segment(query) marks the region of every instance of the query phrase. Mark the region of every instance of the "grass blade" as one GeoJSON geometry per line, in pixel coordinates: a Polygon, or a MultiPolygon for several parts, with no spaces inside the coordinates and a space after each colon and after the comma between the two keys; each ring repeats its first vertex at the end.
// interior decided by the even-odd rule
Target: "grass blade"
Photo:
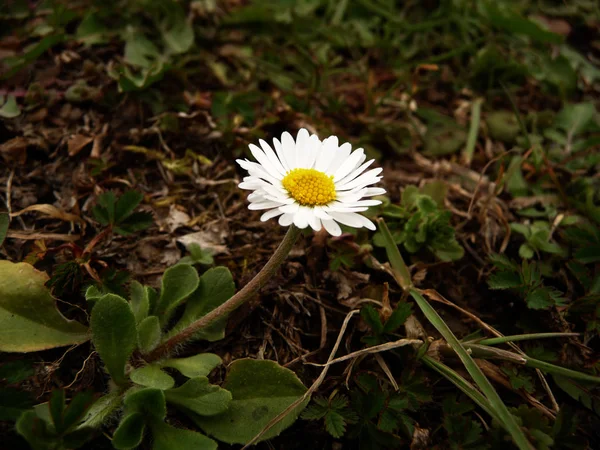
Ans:
{"type": "Polygon", "coordinates": [[[502,422],[495,412],[486,398],[475,387],[459,374],[449,367],[442,363],[426,355],[421,360],[425,364],[436,371],[447,379],[476,403],[480,407],[494,419],[500,423],[502,422]]]}
{"type": "Polygon", "coordinates": [[[454,335],[450,329],[437,313],[433,307],[428,303],[418,290],[411,288],[409,292],[426,317],[452,348],[463,363],[466,369],[489,402],[491,407],[506,430],[511,436],[520,450],[531,450],[534,448],[528,440],[520,426],[516,422],[514,417],[503,402],[493,386],[469,354],[454,335]]]}
{"type": "Polygon", "coordinates": [[[463,160],[466,166],[470,166],[473,156],[476,144],[480,124],[481,108],[482,103],[484,99],[478,98],[472,103],[471,116],[471,121],[466,146],[463,155],[463,160]]]}
{"type": "Polygon", "coordinates": [[[478,341],[472,342],[481,345],[486,345],[490,346],[502,344],[509,342],[513,342],[529,340],[549,338],[562,337],[579,336],[581,333],[572,333],[552,332],[550,333],[541,333],[525,334],[508,336],[504,336],[493,338],[485,339],[478,341]]]}
{"type": "Polygon", "coordinates": [[[382,218],[378,220],[379,229],[383,235],[385,248],[394,276],[399,285],[405,290],[412,288],[412,283],[410,273],[386,224],[382,218]]]}

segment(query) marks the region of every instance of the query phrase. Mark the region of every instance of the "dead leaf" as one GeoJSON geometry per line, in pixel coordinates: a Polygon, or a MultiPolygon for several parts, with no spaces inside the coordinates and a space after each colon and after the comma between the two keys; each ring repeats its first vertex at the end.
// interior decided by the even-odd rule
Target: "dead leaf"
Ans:
{"type": "Polygon", "coordinates": [[[213,255],[226,254],[230,254],[229,250],[225,244],[225,238],[227,234],[223,227],[218,226],[215,230],[214,226],[210,229],[189,234],[180,237],[176,240],[187,248],[194,243],[198,244],[202,249],[210,251],[213,255]]]}
{"type": "Polygon", "coordinates": [[[188,224],[191,219],[189,215],[183,210],[184,208],[178,205],[171,205],[168,217],[166,219],[166,223],[168,227],[170,232],[173,232],[177,229],[188,224]]]}
{"type": "Polygon", "coordinates": [[[71,136],[70,137],[67,144],[68,148],[68,152],[69,156],[74,156],[76,155],[91,142],[92,142],[94,138],[80,134],[76,134],[71,136]]]}
{"type": "Polygon", "coordinates": [[[35,211],[39,212],[50,217],[58,219],[69,222],[73,222],[84,223],[83,219],[78,216],[61,210],[52,205],[48,204],[36,204],[27,207],[15,213],[11,213],[11,217],[16,217],[28,212],[35,211]]]}

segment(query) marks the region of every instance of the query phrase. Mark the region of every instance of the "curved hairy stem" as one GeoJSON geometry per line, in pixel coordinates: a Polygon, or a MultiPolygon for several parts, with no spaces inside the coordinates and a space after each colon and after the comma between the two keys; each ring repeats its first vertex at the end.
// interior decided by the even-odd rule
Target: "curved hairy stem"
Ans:
{"type": "Polygon", "coordinates": [[[247,284],[239,291],[227,301],[204,316],[194,322],[180,332],[161,344],[146,357],[146,361],[150,362],[158,360],[163,358],[170,354],[177,346],[191,339],[200,330],[210,325],[220,318],[228,315],[248,300],[272,277],[288,255],[301,232],[297,227],[291,225],[283,240],[269,260],[259,273],[247,284]]]}

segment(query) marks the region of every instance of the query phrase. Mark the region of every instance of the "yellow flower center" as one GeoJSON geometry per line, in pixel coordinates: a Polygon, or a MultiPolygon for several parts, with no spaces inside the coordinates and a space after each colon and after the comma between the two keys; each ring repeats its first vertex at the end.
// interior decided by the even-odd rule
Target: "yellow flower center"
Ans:
{"type": "Polygon", "coordinates": [[[336,194],[335,185],[333,181],[333,176],[329,176],[321,172],[314,169],[297,168],[288,172],[282,181],[283,186],[296,201],[302,205],[309,206],[325,205],[336,199],[336,194]]]}

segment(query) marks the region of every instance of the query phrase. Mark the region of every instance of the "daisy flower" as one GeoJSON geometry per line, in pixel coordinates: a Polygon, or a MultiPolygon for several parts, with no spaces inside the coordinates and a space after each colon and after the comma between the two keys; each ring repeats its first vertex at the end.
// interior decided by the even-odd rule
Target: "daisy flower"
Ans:
{"type": "Polygon", "coordinates": [[[362,147],[353,151],[350,143],[339,144],[338,137],[332,136],[322,141],[315,135],[310,135],[306,129],[300,129],[295,140],[287,131],[283,133],[280,140],[273,138],[273,148],[263,140],[259,141],[261,148],[253,144],[248,146],[257,163],[247,159],[236,162],[250,174],[238,185],[242,189],[253,191],[248,197],[250,210],[268,210],[261,216],[261,222],[279,216],[279,225],[286,226],[293,224],[301,230],[309,226],[317,232],[323,227],[334,237],[342,234],[339,224],[358,228],[365,227],[375,231],[375,225],[359,213],[367,210],[369,206],[379,205],[380,201],[366,198],[386,193],[384,189],[370,186],[381,180],[381,167],[365,171],[375,160],[366,161],[366,156],[362,147]]]}

